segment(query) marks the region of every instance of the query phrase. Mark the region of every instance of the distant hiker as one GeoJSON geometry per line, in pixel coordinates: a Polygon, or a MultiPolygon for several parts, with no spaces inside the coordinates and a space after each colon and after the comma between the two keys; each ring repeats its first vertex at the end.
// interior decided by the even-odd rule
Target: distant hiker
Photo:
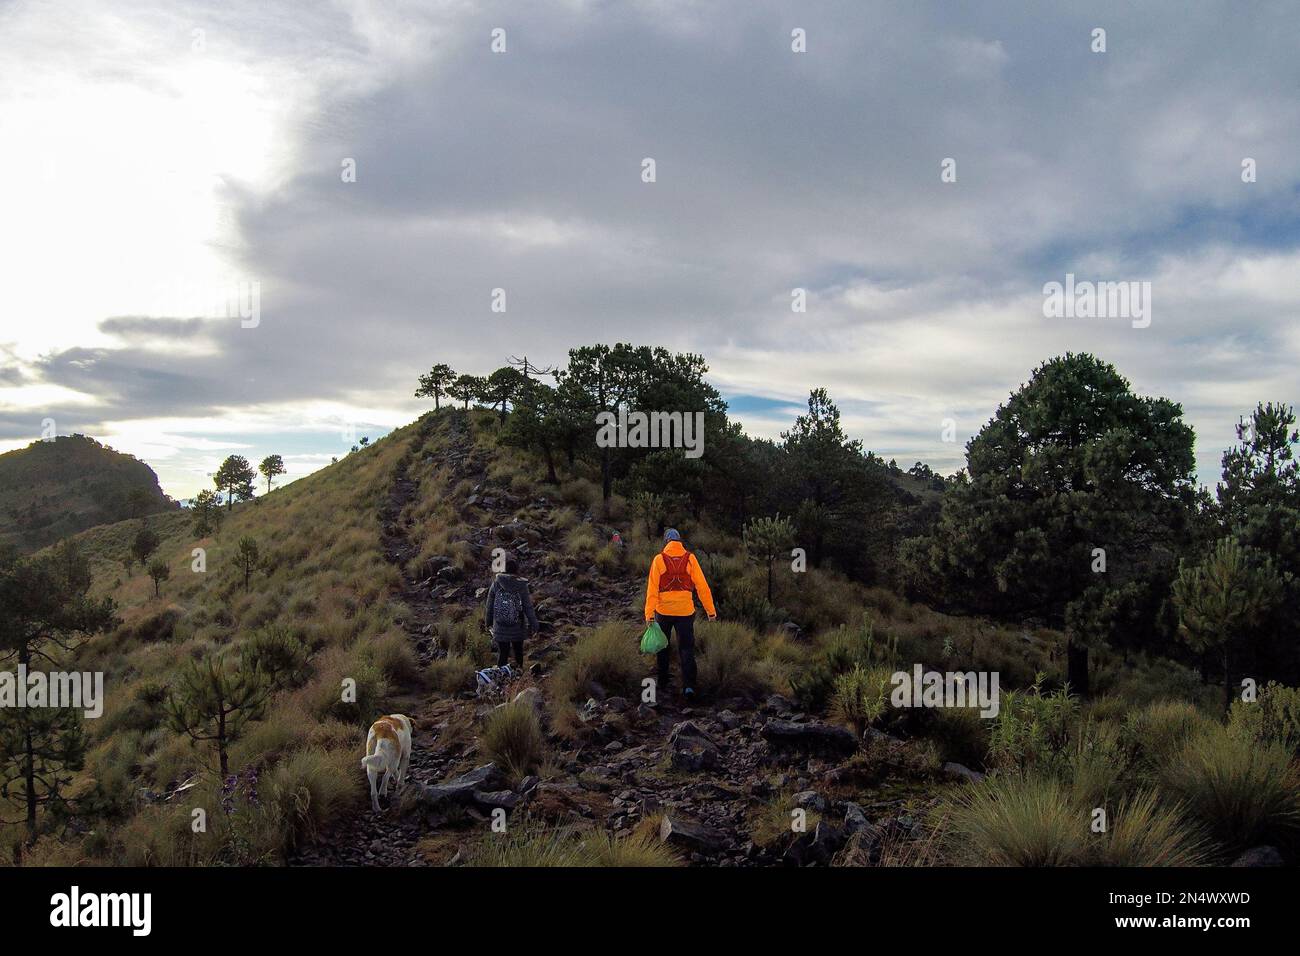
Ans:
{"type": "MultiPolygon", "coordinates": [[[[684,698],[692,700],[695,694],[696,668],[694,649],[694,625],[695,606],[693,594],[697,594],[710,620],[716,620],[716,611],[709,586],[694,554],[687,551],[677,530],[670,528],[664,534],[665,547],[652,560],[649,573],[645,605],[645,623],[655,620],[670,640],[675,630],[677,635],[684,698]]],[[[670,681],[671,644],[657,654],[659,688],[666,688],[670,681]]]]}
{"type": "Polygon", "coordinates": [[[513,556],[507,556],[504,563],[505,571],[496,575],[487,594],[485,622],[497,647],[497,667],[506,665],[512,650],[518,667],[523,665],[523,641],[530,633],[534,634],[540,629],[531,599],[527,580],[518,576],[518,562],[513,556]]]}

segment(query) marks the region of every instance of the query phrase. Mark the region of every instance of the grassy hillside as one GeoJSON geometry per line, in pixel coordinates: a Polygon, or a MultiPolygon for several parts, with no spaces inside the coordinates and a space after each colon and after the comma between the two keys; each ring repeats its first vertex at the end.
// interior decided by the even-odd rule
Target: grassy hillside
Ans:
{"type": "Polygon", "coordinates": [[[403,608],[391,598],[396,574],[381,554],[378,519],[397,460],[405,453],[413,429],[407,427],[324,470],[234,509],[213,537],[195,539],[188,513],[178,512],[94,528],[78,536],[95,572],[94,592],[118,601],[121,626],[81,648],[78,667],[105,672],[107,704],[102,718],[86,722],[91,746],[77,795],[94,812],[81,839],[69,842],[46,840],[34,856],[68,862],[158,863],[253,862],[278,858],[285,846],[359,794],[355,756],[358,727],[370,720],[389,679],[410,652],[397,625],[403,608]],[[213,777],[211,747],[193,744],[163,726],[163,702],[182,665],[269,633],[284,632],[311,648],[310,672],[274,699],[265,720],[255,722],[233,751],[232,771],[242,775],[237,802],[246,801],[249,774],[260,774],[259,806],[250,813],[222,813],[222,782],[213,777]],[[158,596],[139,564],[129,576],[122,564],[136,531],[145,521],[159,534],[171,575],[158,596]],[[267,562],[247,588],[231,557],[242,537],[254,538],[267,562]],[[208,833],[191,835],[191,811],[198,806],[210,810],[208,833]],[[339,689],[345,675],[358,682],[357,702],[342,704],[339,689]],[[193,571],[195,548],[206,552],[206,571],[193,571]]]}
{"type": "Polygon", "coordinates": [[[90,527],[175,508],[175,504],[165,496],[151,467],[134,457],[117,452],[85,436],[75,435],[34,442],[30,446],[0,455],[0,545],[10,545],[25,554],[90,527]]]}
{"type": "Polygon", "coordinates": [[[1063,637],[1054,631],[947,615],[829,571],[777,563],[769,602],[765,568],[748,559],[740,541],[684,514],[672,519],[705,565],[723,620],[697,624],[701,703],[687,708],[674,698],[638,706],[652,663],[637,653],[645,570],[660,544],[618,494],[606,503],[582,463],[547,485],[540,460],[498,443],[501,425],[491,412],[443,411],[405,427],[322,471],[234,509],[213,537],[196,540],[184,512],[149,517],[171,571],[158,596],[144,572],[126,573],[123,559],[140,519],[88,530],[78,538],[95,571],[95,591],[119,602],[121,625],[81,649],[79,667],[105,670],[109,701],[103,718],[88,722],[89,756],[76,784],[77,814],[26,854],[26,863],[152,864],[651,865],[1137,864],[1222,862],[1265,842],[1291,852],[1300,810],[1283,691],[1262,711],[1236,710],[1225,725],[1196,674],[1164,660],[1098,654],[1094,695],[1082,703],[1063,687],[1063,637]],[[300,646],[308,655],[230,750],[229,778],[216,773],[213,748],[169,729],[164,705],[188,663],[266,644],[300,646]],[[479,619],[495,547],[512,550],[529,579],[543,629],[529,644],[527,669],[499,702],[474,696],[474,670],[493,660],[479,619]],[[990,721],[965,708],[896,710],[884,694],[892,672],[925,669],[1000,674],[1001,713],[990,721]],[[371,812],[359,761],[368,722],[397,709],[417,719],[411,782],[379,815],[371,812]],[[235,560],[241,539],[254,539],[266,561],[248,583],[235,560]],[[510,807],[505,836],[485,825],[489,808],[510,807]],[[1098,806],[1115,825],[1098,835],[1089,826],[1098,806]],[[807,831],[791,831],[795,810],[807,812],[807,831]],[[194,571],[195,549],[203,549],[207,570],[194,571]],[[195,810],[206,814],[206,830],[194,833],[195,810]]]}

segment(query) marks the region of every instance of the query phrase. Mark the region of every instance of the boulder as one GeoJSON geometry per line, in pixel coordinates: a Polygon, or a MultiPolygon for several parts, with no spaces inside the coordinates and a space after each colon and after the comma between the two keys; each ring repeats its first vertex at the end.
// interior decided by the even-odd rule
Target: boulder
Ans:
{"type": "Polygon", "coordinates": [[[531,706],[540,714],[543,709],[542,695],[540,689],[536,687],[528,687],[516,694],[510,703],[517,705],[522,703],[531,706]]]}
{"type": "Polygon", "coordinates": [[[796,708],[794,702],[779,694],[774,694],[769,696],[763,704],[763,708],[767,710],[779,712],[788,711],[792,711],[796,708]]]}
{"type": "Polygon", "coordinates": [[[942,768],[942,772],[948,777],[975,783],[982,782],[985,778],[985,774],[972,770],[961,764],[954,762],[946,762],[942,768]]]}
{"type": "Polygon", "coordinates": [[[813,831],[798,834],[787,849],[782,859],[783,865],[790,866],[829,865],[834,855],[843,848],[848,838],[846,834],[841,828],[819,821],[813,831]]]}
{"type": "Polygon", "coordinates": [[[477,795],[498,793],[505,788],[505,774],[493,763],[489,763],[442,784],[421,786],[412,803],[423,811],[438,811],[459,805],[468,805],[477,801],[477,795]]]}
{"type": "Polygon", "coordinates": [[[820,813],[825,812],[828,807],[828,802],[825,797],[813,790],[805,790],[794,795],[795,806],[810,811],[820,813]]]}
{"type": "Polygon", "coordinates": [[[850,834],[855,834],[861,831],[871,830],[875,829],[867,817],[861,806],[854,802],[846,802],[845,807],[845,816],[843,822],[844,829],[850,834]]]}
{"type": "Polygon", "coordinates": [[[683,849],[710,855],[715,854],[726,846],[726,835],[720,831],[699,822],[675,814],[665,815],[660,825],[660,840],[683,849]]]}
{"type": "Polygon", "coordinates": [[[1232,863],[1231,867],[1280,867],[1286,864],[1278,848],[1270,846],[1259,846],[1247,850],[1232,863]]]}
{"type": "Polygon", "coordinates": [[[476,790],[473,794],[474,801],[478,806],[490,809],[502,808],[508,810],[512,810],[518,804],[520,799],[519,795],[508,789],[503,790],[491,791],[476,790]]]}
{"type": "Polygon", "coordinates": [[[827,752],[848,755],[857,750],[857,740],[853,733],[846,728],[836,725],[817,722],[800,723],[781,719],[769,719],[762,729],[762,736],[773,745],[809,751],[827,752]]]}
{"type": "Polygon", "coordinates": [[[674,769],[693,772],[705,769],[716,768],[720,763],[720,753],[716,742],[693,721],[687,720],[674,726],[669,737],[670,762],[674,769]]]}

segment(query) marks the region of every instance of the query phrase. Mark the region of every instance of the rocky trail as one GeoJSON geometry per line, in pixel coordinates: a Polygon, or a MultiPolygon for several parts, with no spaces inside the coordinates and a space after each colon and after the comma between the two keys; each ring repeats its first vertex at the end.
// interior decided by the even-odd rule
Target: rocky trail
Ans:
{"type": "MultiPolygon", "coordinates": [[[[552,825],[572,824],[626,837],[635,831],[655,833],[691,864],[730,866],[828,864],[837,853],[841,861],[870,864],[892,840],[906,840],[918,826],[907,809],[916,795],[890,786],[888,767],[906,764],[905,744],[879,733],[866,743],[875,755],[870,774],[854,758],[861,746],[849,730],[800,713],[794,703],[776,695],[761,702],[740,699],[704,701],[685,708],[675,697],[650,704],[597,692],[579,709],[577,732],[568,737],[548,734],[552,755],[544,779],[529,777],[511,788],[503,773],[477,752],[476,729],[484,716],[502,702],[464,693],[448,698],[415,686],[395,689],[394,708],[416,720],[410,769],[404,789],[372,812],[368,799],[355,813],[291,855],[290,865],[422,866],[459,863],[470,845],[489,836],[491,812],[503,807],[512,821],[526,817],[552,825]],[[754,829],[776,814],[777,839],[755,839],[754,829]],[[788,826],[794,818],[807,819],[802,832],[788,826]],[[867,785],[878,800],[858,796],[867,785]]],[[[490,550],[503,546],[516,555],[531,586],[542,631],[526,644],[525,674],[506,689],[505,702],[523,691],[540,707],[549,704],[548,677],[583,629],[616,619],[638,621],[643,582],[603,575],[594,567],[580,575],[551,570],[546,557],[561,546],[545,533],[554,504],[543,497],[528,501],[489,479],[486,460],[459,419],[453,422],[443,464],[450,477],[437,493],[449,495],[459,486],[473,489],[458,505],[476,527],[468,544],[479,559],[468,574],[441,557],[412,574],[403,571],[401,597],[412,613],[404,625],[423,667],[444,653],[437,640],[437,625],[451,613],[480,615],[490,578],[490,550]]],[[[398,470],[380,519],[385,557],[404,570],[417,550],[402,522],[403,507],[422,491],[405,465],[398,470]]]]}

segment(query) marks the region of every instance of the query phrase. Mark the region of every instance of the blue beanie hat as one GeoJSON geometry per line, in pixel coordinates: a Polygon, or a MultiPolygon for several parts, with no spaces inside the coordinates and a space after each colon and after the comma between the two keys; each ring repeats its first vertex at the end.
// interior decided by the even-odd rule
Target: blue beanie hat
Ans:
{"type": "Polygon", "coordinates": [[[664,542],[675,541],[681,541],[681,536],[677,530],[673,528],[668,528],[664,534],[664,542]]]}

